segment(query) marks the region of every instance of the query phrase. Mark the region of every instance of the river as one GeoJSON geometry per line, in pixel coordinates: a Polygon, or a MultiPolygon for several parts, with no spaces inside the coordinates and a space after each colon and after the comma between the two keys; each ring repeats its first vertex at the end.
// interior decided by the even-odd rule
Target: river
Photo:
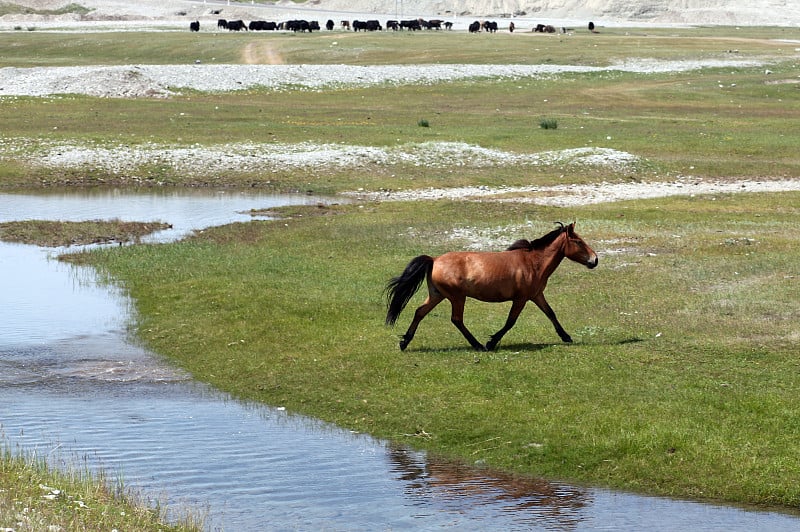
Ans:
{"type": "MultiPolygon", "coordinates": [[[[0,243],[0,437],[12,450],[45,456],[55,466],[100,470],[153,503],[166,505],[169,516],[178,517],[187,509],[204,516],[207,530],[518,530],[800,530],[800,518],[790,515],[636,495],[538,480],[526,481],[449,462],[276,408],[241,403],[192,379],[141,347],[128,334],[132,304],[122,291],[97,280],[92,269],[62,263],[54,258],[61,251],[18,244],[0,243]]],[[[320,201],[308,196],[275,196],[234,192],[102,190],[0,195],[0,221],[31,219],[69,220],[110,219],[169,222],[173,226],[150,240],[167,242],[204,227],[251,219],[249,209],[320,201]]]]}

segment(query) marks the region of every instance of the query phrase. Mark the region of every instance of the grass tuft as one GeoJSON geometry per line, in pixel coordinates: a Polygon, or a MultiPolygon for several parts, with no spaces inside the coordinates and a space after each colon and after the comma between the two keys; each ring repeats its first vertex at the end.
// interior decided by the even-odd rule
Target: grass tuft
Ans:
{"type": "Polygon", "coordinates": [[[542,118],[539,123],[541,129],[558,129],[558,120],[551,118],[542,118]]]}

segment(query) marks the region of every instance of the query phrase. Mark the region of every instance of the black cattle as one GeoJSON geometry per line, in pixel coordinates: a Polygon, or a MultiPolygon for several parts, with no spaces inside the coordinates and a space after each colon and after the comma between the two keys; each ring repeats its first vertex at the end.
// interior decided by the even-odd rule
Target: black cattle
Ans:
{"type": "Polygon", "coordinates": [[[227,27],[227,20],[223,19],[219,19],[217,23],[217,27],[219,28],[226,29],[227,27]]]}
{"type": "Polygon", "coordinates": [[[247,27],[242,20],[236,20],[232,21],[228,21],[226,26],[229,31],[237,31],[237,32],[242,30],[247,31],[247,27]]]}
{"type": "Polygon", "coordinates": [[[300,20],[294,20],[286,21],[283,25],[283,29],[289,30],[295,32],[312,32],[314,29],[319,30],[320,28],[318,22],[314,21],[310,23],[306,20],[302,19],[300,20]]]}
{"type": "Polygon", "coordinates": [[[199,32],[200,26],[199,21],[193,21],[195,22],[190,22],[189,29],[190,27],[190,32],[199,32]]]}
{"type": "Polygon", "coordinates": [[[555,27],[551,25],[537,24],[536,28],[534,28],[533,32],[551,33],[555,33],[556,31],[555,27]]]}
{"type": "Polygon", "coordinates": [[[326,29],[330,31],[334,29],[334,24],[333,20],[329,19],[326,23],[326,29]]]}
{"type": "Polygon", "coordinates": [[[512,33],[514,32],[515,26],[514,22],[510,22],[509,25],[509,32],[512,33]]]}
{"type": "Polygon", "coordinates": [[[421,25],[419,19],[415,19],[411,20],[405,20],[400,22],[400,28],[403,29],[403,28],[415,31],[421,30],[421,25]]]}
{"type": "Polygon", "coordinates": [[[493,33],[497,32],[498,26],[497,22],[493,21],[485,21],[483,24],[483,29],[488,32],[493,33]]]}
{"type": "Polygon", "coordinates": [[[444,22],[445,29],[450,30],[452,29],[453,23],[448,21],[449,22],[444,22]]]}
{"type": "Polygon", "coordinates": [[[264,21],[251,21],[248,26],[249,30],[252,31],[258,31],[262,30],[262,24],[263,24],[267,23],[264,21]]]}
{"type": "Polygon", "coordinates": [[[396,31],[400,29],[399,22],[396,20],[387,20],[386,25],[387,30],[390,29],[394,31],[396,31]]]}
{"type": "Polygon", "coordinates": [[[479,21],[475,21],[468,26],[468,29],[469,33],[476,33],[480,31],[481,25],[479,21]]]}
{"type": "Polygon", "coordinates": [[[435,19],[433,20],[429,20],[427,23],[427,28],[430,29],[441,30],[442,24],[444,24],[444,20],[435,19]]]}
{"type": "Polygon", "coordinates": [[[379,21],[375,20],[362,21],[354,20],[352,24],[353,31],[382,31],[383,29],[379,21]]]}

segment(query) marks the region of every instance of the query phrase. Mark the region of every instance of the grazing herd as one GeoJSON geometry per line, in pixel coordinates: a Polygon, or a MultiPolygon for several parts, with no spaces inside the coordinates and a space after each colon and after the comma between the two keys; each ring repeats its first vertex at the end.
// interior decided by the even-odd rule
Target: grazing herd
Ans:
{"type": "MultiPolygon", "coordinates": [[[[255,20],[247,24],[242,20],[232,20],[218,19],[217,24],[217,29],[226,29],[230,31],[283,31],[306,32],[321,31],[318,21],[292,20],[281,22],[255,20]]],[[[429,20],[419,18],[406,20],[387,20],[385,26],[387,30],[399,31],[406,30],[410,31],[452,29],[452,22],[437,19],[429,20]]],[[[364,31],[383,31],[383,27],[378,20],[352,21],[342,20],[339,25],[343,30],[364,31]]],[[[494,33],[498,31],[498,23],[494,21],[475,21],[468,25],[468,33],[477,33],[481,32],[494,33]]],[[[556,28],[551,25],[537,24],[531,31],[545,33],[556,33],[556,28]]],[[[192,21],[189,26],[190,32],[200,32],[200,21],[192,21]]],[[[334,20],[327,20],[325,27],[329,32],[335,28],[334,20]]],[[[515,22],[510,22],[508,26],[509,33],[515,31],[515,22]]],[[[589,22],[589,31],[596,33],[594,22],[589,22]]],[[[569,29],[561,27],[561,33],[567,33],[569,29]]]]}

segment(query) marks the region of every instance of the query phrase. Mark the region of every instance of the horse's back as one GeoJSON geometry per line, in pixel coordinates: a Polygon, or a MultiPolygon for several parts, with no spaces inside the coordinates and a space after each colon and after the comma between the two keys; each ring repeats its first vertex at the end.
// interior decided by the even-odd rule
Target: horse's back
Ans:
{"type": "Polygon", "coordinates": [[[437,289],[447,298],[462,296],[470,297],[484,301],[507,301],[515,298],[530,282],[521,251],[489,252],[476,252],[462,251],[446,253],[435,258],[431,274],[431,280],[437,289]]]}

